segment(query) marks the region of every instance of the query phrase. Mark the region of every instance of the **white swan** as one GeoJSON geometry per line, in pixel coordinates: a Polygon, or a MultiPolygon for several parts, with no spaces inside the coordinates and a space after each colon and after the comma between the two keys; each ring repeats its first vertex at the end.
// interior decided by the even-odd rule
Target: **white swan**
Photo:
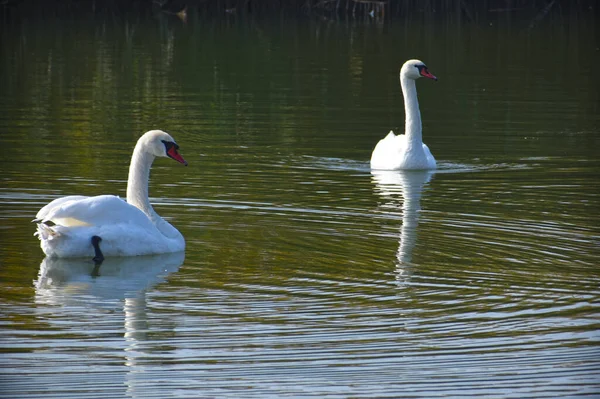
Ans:
{"type": "Polygon", "coordinates": [[[101,261],[107,256],[134,256],[176,252],[185,250],[185,241],[180,232],[156,213],[148,199],[148,182],[151,165],[155,157],[169,157],[187,166],[187,163],[178,152],[179,147],[170,135],[160,130],[153,130],[145,133],[138,141],[134,149],[129,170],[127,193],[127,202],[116,196],[110,195],[102,195],[93,197],[79,196],[69,196],[56,199],[45,206],[38,212],[34,221],[38,223],[36,235],[40,238],[42,251],[49,257],[82,257],[95,256],[94,260],[101,261]],[[101,241],[102,250],[98,247],[101,241]]]}
{"type": "Polygon", "coordinates": [[[437,81],[436,77],[429,72],[427,66],[420,60],[408,60],[402,67],[400,73],[400,81],[404,99],[406,120],[405,121],[405,134],[396,136],[392,130],[384,139],[379,141],[372,153],[370,164],[372,169],[381,170],[397,170],[401,169],[422,170],[436,169],[436,162],[429,149],[422,141],[422,127],[415,82],[419,77],[425,77],[437,81]]]}

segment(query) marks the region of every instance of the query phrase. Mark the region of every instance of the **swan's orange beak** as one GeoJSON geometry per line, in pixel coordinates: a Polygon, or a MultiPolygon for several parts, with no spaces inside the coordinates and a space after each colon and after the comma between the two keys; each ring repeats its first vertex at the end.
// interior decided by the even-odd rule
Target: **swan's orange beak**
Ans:
{"type": "Polygon", "coordinates": [[[168,149],[167,154],[169,157],[186,166],[188,165],[188,164],[182,156],[178,153],[177,148],[173,145],[168,149]]]}
{"type": "Polygon", "coordinates": [[[430,73],[426,67],[422,67],[424,68],[420,68],[420,75],[422,76],[433,80],[436,81],[438,80],[437,77],[430,73]]]}

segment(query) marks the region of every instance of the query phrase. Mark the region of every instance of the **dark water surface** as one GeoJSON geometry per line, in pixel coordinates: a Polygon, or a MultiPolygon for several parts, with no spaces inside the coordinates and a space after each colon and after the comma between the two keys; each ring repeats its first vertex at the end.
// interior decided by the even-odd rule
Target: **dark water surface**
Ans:
{"type": "Polygon", "coordinates": [[[0,185],[0,396],[8,398],[109,398],[449,397],[600,397],[600,224],[599,157],[600,113],[597,28],[592,18],[549,22],[527,31],[500,24],[483,27],[412,21],[379,24],[278,19],[180,20],[167,17],[143,19],[75,18],[13,21],[0,27],[0,185]],[[152,169],[150,193],[156,209],[186,236],[186,254],[107,260],[94,278],[92,261],[44,259],[31,222],[40,206],[61,195],[125,194],[128,163],[135,141],[146,129],[166,129],[176,138],[190,167],[159,158],[152,169]],[[408,58],[421,58],[441,80],[417,82],[426,142],[439,162],[438,171],[371,173],[368,163],[372,147],[391,129],[402,132],[404,117],[397,70],[408,58]]]}

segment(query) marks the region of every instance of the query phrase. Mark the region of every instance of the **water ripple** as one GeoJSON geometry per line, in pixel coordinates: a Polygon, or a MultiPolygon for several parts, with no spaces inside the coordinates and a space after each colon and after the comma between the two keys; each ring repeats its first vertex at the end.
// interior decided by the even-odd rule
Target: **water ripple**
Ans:
{"type": "MultiPolygon", "coordinates": [[[[225,182],[217,170],[173,184],[157,171],[152,203],[185,234],[188,246],[185,262],[149,261],[102,265],[100,277],[92,276],[93,262],[84,260],[73,263],[39,262],[39,256],[8,256],[13,266],[19,258],[38,274],[23,279],[23,294],[2,307],[2,396],[7,398],[56,397],[96,398],[99,385],[103,396],[156,398],[173,397],[398,397],[399,391],[417,397],[529,397],[595,395],[600,389],[596,376],[600,371],[599,279],[596,270],[599,231],[594,223],[584,223],[587,204],[597,200],[596,194],[583,188],[576,197],[569,194],[576,182],[566,185],[549,182],[535,165],[479,167],[443,164],[435,173],[371,173],[364,162],[293,157],[274,162],[254,157],[255,170],[231,165],[225,182]],[[545,204],[559,199],[571,205],[549,209],[545,204]]],[[[63,188],[47,192],[16,187],[1,190],[0,202],[12,211],[2,217],[8,231],[20,232],[41,204],[64,193],[63,188]]],[[[38,247],[28,232],[11,239],[18,248],[38,247]]],[[[3,271],[14,282],[19,281],[12,267],[3,271]]]]}

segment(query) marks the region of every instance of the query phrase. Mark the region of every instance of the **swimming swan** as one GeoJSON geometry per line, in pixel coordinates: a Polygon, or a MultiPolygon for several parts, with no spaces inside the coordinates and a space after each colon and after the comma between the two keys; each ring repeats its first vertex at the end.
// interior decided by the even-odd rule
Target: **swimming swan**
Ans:
{"type": "Polygon", "coordinates": [[[436,169],[436,162],[429,149],[422,141],[422,127],[415,81],[422,76],[437,81],[436,77],[430,73],[427,67],[421,60],[407,60],[400,70],[400,81],[404,99],[406,120],[405,125],[405,134],[397,135],[392,131],[383,139],[379,141],[372,153],[370,164],[372,169],[381,170],[397,170],[401,169],[424,170],[436,169]]]}
{"type": "Polygon", "coordinates": [[[102,261],[105,256],[134,256],[176,252],[185,250],[185,241],[180,232],[156,213],[148,199],[148,183],[151,165],[156,157],[169,157],[187,166],[187,163],[178,151],[179,147],[168,133],[158,130],[151,130],[142,135],[135,147],[130,164],[127,189],[127,202],[115,195],[102,195],[93,197],[81,196],[69,196],[56,199],[45,206],[38,212],[34,221],[38,223],[36,235],[40,238],[42,251],[49,257],[83,257],[94,256],[95,261],[102,261]]]}

